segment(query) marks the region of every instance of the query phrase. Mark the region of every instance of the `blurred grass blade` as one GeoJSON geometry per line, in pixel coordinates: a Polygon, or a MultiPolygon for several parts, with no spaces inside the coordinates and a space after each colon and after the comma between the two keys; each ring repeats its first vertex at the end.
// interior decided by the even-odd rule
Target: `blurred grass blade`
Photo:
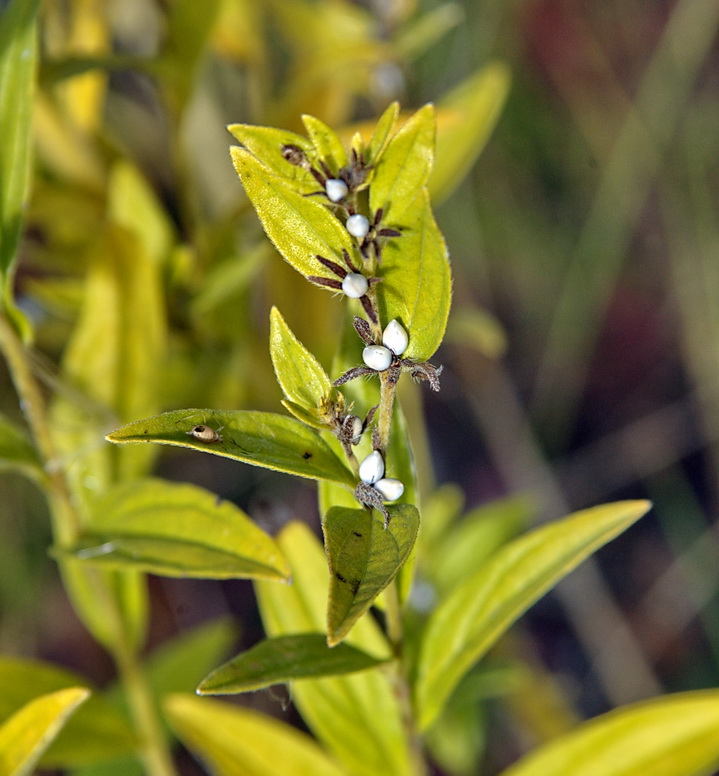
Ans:
{"type": "Polygon", "coordinates": [[[23,429],[4,415],[0,413],[0,470],[15,470],[25,474],[32,478],[36,478],[42,475],[42,465],[32,444],[23,429]]]}
{"type": "Polygon", "coordinates": [[[15,305],[13,297],[13,279],[22,226],[23,212],[28,196],[30,181],[32,108],[37,64],[36,16],[40,0],[13,0],[0,11],[0,137],[2,141],[0,147],[0,302],[14,322],[19,331],[26,337],[29,333],[29,324],[15,305]]]}
{"type": "Polygon", "coordinates": [[[214,776],[279,776],[348,776],[347,772],[339,768],[308,735],[287,724],[263,714],[219,701],[185,695],[173,695],[166,698],[164,706],[165,714],[171,726],[184,745],[210,766],[214,776]]]}
{"type": "MultiPolygon", "coordinates": [[[[370,669],[359,673],[318,679],[308,682],[292,682],[291,687],[292,698],[311,730],[348,769],[354,776],[411,776],[412,772],[400,710],[394,688],[388,676],[380,669],[370,669]]],[[[291,522],[276,538],[291,564],[293,584],[288,586],[261,582],[255,584],[265,630],[270,637],[293,633],[320,632],[325,631],[326,619],[328,575],[325,554],[320,543],[305,524],[291,522]]],[[[357,622],[345,642],[379,659],[387,659],[391,654],[389,645],[377,624],[371,617],[364,617],[357,622]]]]}
{"type": "Polygon", "coordinates": [[[88,689],[75,687],[62,690],[42,696],[30,702],[17,712],[0,727],[0,776],[28,776],[33,772],[35,765],[43,752],[49,745],[78,706],[89,697],[90,693],[88,689]]]}
{"type": "Polygon", "coordinates": [[[389,226],[396,227],[402,226],[405,213],[414,202],[418,194],[425,185],[431,170],[434,156],[436,127],[434,106],[428,103],[405,122],[389,142],[382,157],[375,170],[370,193],[370,208],[373,213],[380,208],[384,209],[383,222],[389,226]]]}
{"type": "Polygon", "coordinates": [[[69,550],[75,558],[116,568],[140,570],[164,576],[214,578],[259,578],[285,580],[289,577],[289,568],[274,540],[260,529],[235,504],[220,500],[212,493],[193,485],[180,485],[158,479],[149,479],[125,484],[109,492],[95,507],[93,516],[80,545],[69,550]]]}
{"type": "Polygon", "coordinates": [[[314,419],[311,424],[319,428],[326,428],[327,424],[323,418],[323,404],[335,392],[326,373],[315,357],[302,345],[292,332],[277,308],[273,307],[271,311],[270,344],[270,352],[277,379],[289,403],[284,404],[295,415],[295,404],[305,411],[301,420],[314,419]]]}
{"type": "Polygon", "coordinates": [[[459,681],[521,614],[592,553],[625,530],[648,511],[650,504],[645,501],[624,501],[588,509],[535,530],[503,547],[473,575],[452,591],[431,615],[422,639],[416,674],[415,693],[420,728],[427,729],[436,718],[459,681]]]}
{"type": "Polygon", "coordinates": [[[623,707],[585,723],[531,753],[503,772],[502,776],[579,776],[590,773],[594,776],[695,776],[714,773],[719,761],[719,691],[712,690],[676,694],[623,707]]]}
{"type": "Polygon", "coordinates": [[[437,141],[434,167],[428,183],[430,194],[435,203],[446,199],[466,177],[488,140],[498,120],[509,93],[510,75],[508,68],[500,62],[494,62],[484,67],[461,83],[442,99],[437,106],[437,141]]]}
{"type": "Polygon", "coordinates": [[[354,487],[354,476],[315,431],[296,419],[272,413],[247,411],[225,411],[205,409],[186,409],[167,412],[157,416],[128,424],[106,436],[108,440],[115,443],[150,442],[190,448],[310,479],[329,480],[354,487]],[[192,436],[192,431],[199,424],[216,432],[219,438],[215,441],[201,441],[192,436]]]}
{"type": "Polygon", "coordinates": [[[387,321],[397,318],[409,334],[409,345],[403,357],[422,361],[430,358],[442,342],[451,306],[451,274],[446,244],[433,216],[427,192],[423,189],[414,199],[404,216],[402,237],[391,240],[384,248],[382,254],[382,283],[378,284],[377,292],[382,319],[387,321]]]}
{"type": "Polygon", "coordinates": [[[387,506],[392,519],[385,530],[383,516],[375,511],[334,507],[329,510],[323,522],[326,549],[330,570],[330,582],[327,618],[327,642],[332,647],[344,639],[354,624],[369,608],[379,593],[392,581],[412,550],[419,527],[419,514],[415,506],[404,504],[387,506]]]}
{"type": "MultiPolygon", "coordinates": [[[[320,197],[312,198],[303,196],[244,149],[232,146],[231,153],[234,166],[268,236],[284,259],[304,276],[315,276],[338,279],[314,257],[320,255],[342,264],[342,248],[346,249],[350,255],[356,254],[356,248],[349,234],[340,221],[327,208],[320,197]]],[[[281,149],[277,149],[276,156],[281,156],[281,149]]]]}
{"type": "Polygon", "coordinates": [[[374,667],[384,662],[346,644],[341,644],[334,648],[328,648],[324,633],[308,633],[287,635],[261,641],[250,649],[238,655],[215,670],[204,679],[197,690],[200,695],[234,694],[252,691],[292,680],[351,673],[374,667]]]}
{"type": "MultiPolygon", "coordinates": [[[[100,695],[94,694],[73,714],[41,757],[41,766],[45,768],[69,768],[131,755],[136,751],[136,739],[125,716],[117,710],[100,695]]],[[[76,673],[41,661],[15,657],[1,657],[0,662],[0,721],[4,721],[15,711],[38,697],[79,686],[86,682],[85,678],[76,673]]]]}

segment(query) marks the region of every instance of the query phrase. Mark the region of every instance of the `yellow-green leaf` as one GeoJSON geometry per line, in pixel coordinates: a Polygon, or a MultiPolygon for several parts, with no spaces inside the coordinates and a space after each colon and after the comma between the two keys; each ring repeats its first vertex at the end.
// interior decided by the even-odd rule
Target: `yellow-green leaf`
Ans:
{"type": "Polygon", "coordinates": [[[209,765],[216,776],[300,776],[347,776],[346,772],[333,762],[307,734],[264,714],[219,701],[183,695],[173,695],[166,698],[164,706],[166,718],[184,745],[209,765]]]}
{"type": "Polygon", "coordinates": [[[437,140],[435,164],[427,186],[434,201],[446,199],[464,179],[487,142],[498,120],[509,91],[510,75],[508,68],[500,62],[494,62],[484,67],[461,83],[442,99],[437,108],[437,140]]]}
{"type": "Polygon", "coordinates": [[[314,153],[314,148],[311,142],[305,137],[290,131],[276,128],[242,124],[233,124],[227,127],[232,135],[255,157],[270,170],[285,179],[297,193],[306,194],[319,190],[319,185],[309,171],[286,160],[282,154],[283,146],[290,145],[298,147],[311,159],[314,153]]]}
{"type": "MultiPolygon", "coordinates": [[[[371,669],[355,674],[323,678],[307,682],[293,682],[291,688],[292,698],[312,731],[347,767],[354,776],[413,776],[399,705],[390,679],[382,669],[371,669]]],[[[328,574],[326,559],[321,545],[304,523],[291,523],[278,535],[278,541],[291,564],[293,584],[288,586],[261,582],[255,584],[265,629],[269,636],[324,630],[326,621],[328,574]]],[[[390,648],[383,634],[372,617],[363,617],[356,623],[346,642],[378,658],[390,657],[390,648]]]]}
{"type": "Polygon", "coordinates": [[[273,539],[254,524],[244,512],[230,502],[220,500],[213,494],[197,486],[173,483],[156,478],[124,484],[110,491],[96,505],[88,528],[79,545],[69,551],[77,558],[110,567],[129,568],[172,577],[288,579],[289,566],[273,539]]]}
{"type": "Polygon", "coordinates": [[[334,131],[321,120],[313,116],[303,115],[302,120],[309,137],[314,146],[317,156],[327,164],[333,173],[337,174],[341,168],[347,165],[347,153],[340,139],[334,131]]]}
{"type": "Polygon", "coordinates": [[[375,170],[370,191],[370,208],[373,213],[382,207],[384,211],[383,222],[394,227],[404,226],[405,213],[415,200],[427,181],[432,167],[435,141],[435,111],[433,105],[428,104],[415,113],[397,132],[390,140],[375,170]]]}
{"type": "Polygon", "coordinates": [[[386,109],[378,121],[368,144],[367,149],[367,162],[376,165],[379,161],[396,126],[399,114],[399,103],[393,102],[386,109]]]}
{"type": "Polygon", "coordinates": [[[190,448],[310,479],[329,480],[354,487],[355,481],[350,471],[314,430],[297,420],[273,413],[246,411],[227,411],[204,409],[187,409],[167,412],[157,416],[126,425],[108,435],[107,439],[114,443],[150,442],[190,448]],[[218,439],[196,438],[192,431],[201,425],[209,436],[213,431],[218,439]]]}
{"type": "Polygon", "coordinates": [[[306,418],[313,418],[312,425],[323,429],[327,425],[322,416],[323,400],[327,400],[334,391],[328,376],[317,360],[299,341],[292,332],[277,309],[273,307],[271,311],[270,352],[276,376],[288,402],[284,405],[295,415],[295,404],[305,411],[305,417],[299,417],[306,422],[306,418]]]}
{"type": "MultiPolygon", "coordinates": [[[[95,693],[79,708],[67,722],[41,758],[42,766],[48,768],[69,768],[133,754],[136,750],[137,742],[126,718],[100,695],[95,693]]],[[[0,723],[5,721],[16,711],[38,697],[86,684],[86,679],[74,672],[40,661],[17,657],[1,657],[0,662],[0,723]]]]}
{"type": "Polygon", "coordinates": [[[292,680],[322,677],[332,675],[352,673],[378,666],[383,662],[347,644],[341,644],[334,648],[328,648],[324,633],[307,633],[287,635],[261,641],[250,649],[241,653],[215,670],[204,679],[197,690],[198,694],[206,695],[233,694],[251,691],[292,680]]]}
{"type": "Polygon", "coordinates": [[[319,255],[342,264],[342,248],[346,249],[359,262],[352,239],[339,220],[329,210],[320,197],[306,197],[299,193],[282,178],[272,172],[246,150],[232,146],[231,153],[234,166],[268,236],[284,259],[304,276],[314,276],[338,279],[314,257],[319,255]]]}
{"type": "Polygon", "coordinates": [[[622,532],[647,512],[651,505],[645,501],[628,501],[609,504],[582,511],[531,532],[506,545],[476,572],[451,592],[431,615],[422,639],[416,674],[415,692],[420,728],[427,729],[441,711],[450,694],[464,675],[486,652],[521,614],[592,553],[622,532]]]}
{"type": "Polygon", "coordinates": [[[41,474],[42,466],[34,447],[26,433],[17,425],[4,415],[0,413],[0,470],[6,469],[17,470],[33,478],[41,474]]]}
{"type": "Polygon", "coordinates": [[[451,276],[447,248],[433,215],[427,193],[423,189],[415,198],[405,215],[405,226],[401,237],[390,240],[384,248],[381,271],[382,282],[376,287],[382,320],[398,319],[409,334],[409,344],[404,357],[421,361],[429,359],[439,346],[444,335],[451,304],[451,276]]]}
{"type": "Polygon", "coordinates": [[[419,513],[413,505],[402,504],[387,506],[391,517],[388,527],[384,528],[384,518],[377,512],[364,509],[331,508],[322,523],[330,572],[330,586],[327,616],[327,641],[330,646],[336,645],[347,635],[354,624],[369,608],[376,597],[393,579],[410,554],[419,528],[419,513]]]}
{"type": "Polygon", "coordinates": [[[17,712],[0,727],[0,776],[26,776],[30,774],[41,755],[55,737],[78,706],[90,696],[89,690],[79,687],[75,687],[57,691],[40,697],[30,702],[17,712]]]}
{"type": "Polygon", "coordinates": [[[707,776],[714,772],[719,763],[719,691],[711,690],[671,695],[623,707],[585,723],[531,753],[503,772],[502,776],[624,776],[707,776]]]}
{"type": "Polygon", "coordinates": [[[0,303],[10,315],[24,335],[29,335],[29,325],[14,303],[12,283],[23,219],[23,209],[27,200],[30,182],[31,138],[31,122],[37,60],[37,42],[36,19],[39,0],[13,0],[0,11],[0,136],[2,140],[0,147],[0,303]]]}

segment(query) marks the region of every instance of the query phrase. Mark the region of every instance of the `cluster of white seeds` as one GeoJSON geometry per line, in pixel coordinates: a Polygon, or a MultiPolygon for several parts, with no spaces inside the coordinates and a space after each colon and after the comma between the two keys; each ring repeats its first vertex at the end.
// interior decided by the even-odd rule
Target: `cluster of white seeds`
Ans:
{"type": "Polygon", "coordinates": [[[360,478],[363,482],[377,490],[385,501],[394,501],[400,498],[404,491],[404,484],[398,479],[384,477],[385,467],[384,460],[381,453],[376,449],[366,457],[360,465],[359,470],[360,478]]]}
{"type": "Polygon", "coordinates": [[[384,329],[382,340],[383,345],[367,345],[363,351],[363,361],[369,368],[379,372],[388,369],[392,362],[394,356],[399,356],[404,353],[408,345],[408,335],[405,329],[394,318],[384,329]]]}

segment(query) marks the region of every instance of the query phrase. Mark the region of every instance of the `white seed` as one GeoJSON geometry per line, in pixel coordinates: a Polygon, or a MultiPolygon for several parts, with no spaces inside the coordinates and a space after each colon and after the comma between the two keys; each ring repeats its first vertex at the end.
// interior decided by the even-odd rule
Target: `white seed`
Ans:
{"type": "Polygon", "coordinates": [[[348,273],[342,281],[342,289],[346,296],[353,298],[360,298],[367,292],[369,285],[367,278],[363,275],[358,273],[348,273]]]}
{"type": "Polygon", "coordinates": [[[392,361],[392,352],[387,348],[380,345],[369,345],[363,349],[363,361],[369,368],[379,372],[386,370],[390,365],[392,361]]]}
{"type": "Polygon", "coordinates": [[[199,441],[206,443],[217,443],[222,441],[222,438],[218,432],[206,425],[197,425],[190,431],[186,433],[199,441]]]}
{"type": "Polygon", "coordinates": [[[352,416],[351,435],[351,443],[356,446],[361,440],[364,429],[363,424],[359,417],[355,416],[352,416]]]}
{"type": "Polygon", "coordinates": [[[347,195],[349,190],[347,184],[340,179],[328,179],[325,183],[325,190],[328,198],[333,202],[339,202],[347,195]]]}
{"type": "Polygon", "coordinates": [[[358,214],[350,215],[346,222],[346,229],[351,235],[359,239],[363,238],[368,234],[370,227],[369,220],[364,215],[358,214]]]}
{"type": "Polygon", "coordinates": [[[360,479],[366,484],[373,485],[383,477],[384,471],[384,461],[380,452],[375,450],[366,457],[360,465],[359,470],[360,479]]]}
{"type": "Polygon", "coordinates": [[[392,319],[385,328],[383,334],[382,341],[385,347],[389,348],[394,354],[398,356],[405,352],[408,345],[408,335],[405,329],[400,325],[396,319],[392,319]]]}
{"type": "Polygon", "coordinates": [[[389,501],[394,501],[400,498],[404,491],[404,485],[400,480],[392,478],[382,478],[377,481],[374,484],[375,489],[381,494],[384,500],[389,501]]]}

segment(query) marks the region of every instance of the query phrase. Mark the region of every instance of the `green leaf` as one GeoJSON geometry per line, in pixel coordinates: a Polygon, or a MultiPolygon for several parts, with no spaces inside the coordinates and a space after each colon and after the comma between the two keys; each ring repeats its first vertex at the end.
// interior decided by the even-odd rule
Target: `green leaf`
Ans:
{"type": "Polygon", "coordinates": [[[317,745],[309,736],[284,723],[263,714],[219,701],[183,695],[175,695],[167,698],[164,703],[165,714],[183,744],[211,766],[212,773],[218,776],[274,776],[348,776],[317,745]]]}
{"type": "Polygon", "coordinates": [[[419,512],[411,505],[388,505],[391,520],[385,530],[383,517],[375,511],[334,507],[329,510],[323,523],[326,550],[330,569],[330,585],[327,618],[327,641],[330,646],[338,644],[348,633],[356,621],[367,611],[378,594],[392,581],[412,550],[419,527],[419,512]]]}
{"type": "Polygon", "coordinates": [[[456,87],[438,104],[437,117],[438,128],[436,152],[434,168],[428,182],[429,191],[434,201],[444,200],[453,192],[469,172],[488,140],[498,120],[509,92],[510,74],[507,66],[499,62],[493,62],[479,70],[456,87]]]}
{"type": "Polygon", "coordinates": [[[17,712],[0,727],[0,776],[26,776],[31,774],[39,758],[78,706],[90,696],[89,690],[79,687],[73,687],[45,695],[30,702],[17,712]]]}
{"type": "Polygon", "coordinates": [[[75,558],[112,567],[129,568],[169,577],[200,577],[206,579],[253,578],[286,580],[289,574],[287,563],[273,539],[255,525],[243,511],[230,502],[219,500],[215,494],[194,485],[181,485],[157,479],[124,483],[108,492],[95,506],[89,526],[78,547],[69,550],[75,558]]]}
{"type": "MultiPolygon", "coordinates": [[[[399,705],[390,679],[382,669],[371,669],[355,674],[322,678],[307,682],[294,682],[291,686],[292,697],[304,719],[315,734],[347,767],[354,776],[411,776],[412,770],[399,705]]],[[[264,625],[269,636],[325,630],[328,575],[326,559],[321,544],[304,523],[289,523],[277,538],[291,565],[293,585],[285,586],[261,582],[255,584],[264,625]]],[[[391,657],[391,651],[386,639],[372,617],[364,617],[358,621],[345,642],[381,659],[391,657]]]]}
{"type": "Polygon", "coordinates": [[[42,465],[33,446],[24,430],[4,415],[0,413],[0,469],[18,470],[34,479],[42,474],[42,465]]]}
{"type": "Polygon", "coordinates": [[[402,236],[388,242],[382,253],[381,283],[376,287],[382,320],[388,321],[396,318],[409,333],[409,345],[403,356],[420,361],[428,360],[440,345],[446,328],[451,302],[451,275],[446,245],[434,218],[426,191],[421,191],[415,198],[406,214],[402,236]]]}
{"type": "Polygon", "coordinates": [[[309,137],[313,144],[319,158],[323,160],[336,175],[342,167],[347,165],[347,153],[340,139],[334,131],[321,120],[309,115],[303,115],[302,120],[309,137]]]}
{"type": "Polygon", "coordinates": [[[26,337],[29,333],[29,323],[16,307],[13,297],[13,279],[23,220],[23,210],[29,194],[32,141],[31,133],[32,111],[37,63],[37,45],[36,16],[40,0],[15,0],[0,10],[0,136],[2,140],[0,147],[0,303],[26,337]]]}
{"type": "Polygon", "coordinates": [[[502,776],[585,776],[646,776],[696,776],[713,773],[719,763],[719,691],[713,690],[676,694],[623,707],[585,723],[534,751],[503,772],[502,776]]]}
{"type": "Polygon", "coordinates": [[[355,481],[353,475],[316,432],[297,420],[273,413],[246,411],[227,411],[204,409],[187,409],[167,412],[157,416],[129,424],[109,434],[106,438],[115,443],[150,442],[190,448],[310,479],[329,480],[354,487],[355,481]],[[192,430],[198,425],[204,425],[218,433],[220,440],[214,442],[204,442],[193,437],[192,430]]]}
{"type": "Polygon", "coordinates": [[[210,695],[242,693],[293,680],[351,673],[374,667],[383,662],[347,644],[341,644],[334,648],[328,648],[324,633],[307,633],[287,635],[261,641],[250,649],[238,655],[215,670],[203,680],[197,690],[198,694],[210,695]]]}
{"type": "Polygon", "coordinates": [[[317,254],[342,264],[342,248],[346,249],[359,262],[356,246],[348,232],[319,198],[305,197],[296,191],[284,180],[272,172],[247,151],[237,147],[231,147],[231,154],[234,166],[268,236],[284,259],[302,275],[338,279],[335,275],[314,258],[317,254]]]}
{"type": "Polygon", "coordinates": [[[270,346],[271,357],[277,378],[287,400],[284,405],[306,423],[312,418],[311,425],[320,428],[326,428],[327,424],[323,417],[323,405],[336,393],[327,374],[317,360],[296,338],[277,309],[273,307],[271,311],[270,346]],[[301,413],[296,413],[295,406],[301,409],[301,413]]]}
{"type": "Polygon", "coordinates": [[[446,341],[467,347],[471,347],[488,358],[497,359],[504,355],[507,347],[507,336],[504,330],[495,317],[484,310],[473,308],[462,308],[453,310],[449,318],[446,336],[446,341]]]}
{"type": "MultiPolygon", "coordinates": [[[[126,719],[101,696],[94,693],[68,721],[42,757],[42,766],[48,768],[67,768],[132,754],[136,752],[136,739],[126,719]]],[[[78,674],[47,663],[18,657],[1,657],[0,665],[0,721],[4,721],[17,710],[37,697],[85,684],[87,680],[78,674]]]]}
{"type": "Polygon", "coordinates": [[[451,592],[431,615],[423,637],[416,673],[415,692],[420,728],[427,729],[440,712],[450,694],[464,675],[486,652],[520,615],[593,552],[618,535],[647,512],[651,505],[645,501],[625,501],[587,509],[535,530],[505,546],[474,574],[451,592]]]}
{"type": "Polygon", "coordinates": [[[367,147],[366,162],[376,165],[378,163],[388,144],[390,137],[396,126],[399,113],[399,103],[393,102],[386,109],[378,121],[367,147]]]}
{"type": "Polygon", "coordinates": [[[433,105],[428,104],[415,113],[398,131],[391,139],[375,170],[370,191],[370,208],[373,213],[380,208],[384,209],[383,222],[391,226],[403,226],[406,218],[405,214],[427,182],[433,161],[435,138],[435,111],[433,105]]]}
{"type": "Polygon", "coordinates": [[[271,171],[286,180],[297,193],[308,194],[319,190],[319,184],[305,168],[290,163],[282,155],[282,148],[287,145],[293,145],[301,148],[310,159],[314,153],[313,144],[305,137],[287,130],[244,124],[233,124],[227,127],[232,135],[255,157],[271,171]]]}
{"type": "Polygon", "coordinates": [[[97,503],[85,536],[78,546],[69,550],[78,559],[111,567],[128,568],[172,577],[288,579],[288,566],[274,540],[255,525],[244,512],[230,502],[219,500],[214,494],[193,485],[181,485],[157,479],[148,479],[124,484],[112,490],[97,503]]]}

